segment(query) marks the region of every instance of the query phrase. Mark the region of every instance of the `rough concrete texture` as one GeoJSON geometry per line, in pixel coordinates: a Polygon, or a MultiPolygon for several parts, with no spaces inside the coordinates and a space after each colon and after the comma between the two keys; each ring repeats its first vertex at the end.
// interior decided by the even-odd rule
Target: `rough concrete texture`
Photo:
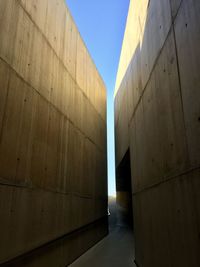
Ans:
{"type": "Polygon", "coordinates": [[[163,267],[175,266],[196,267],[200,266],[200,140],[200,18],[200,0],[148,0],[137,1],[131,0],[130,7],[124,39],[116,84],[115,101],[116,158],[117,169],[129,149],[130,153],[135,240],[136,260],[140,267],[163,267]]]}
{"type": "Polygon", "coordinates": [[[0,219],[0,265],[55,240],[61,245],[51,245],[51,253],[40,254],[41,258],[35,256],[36,262],[32,259],[32,266],[65,266],[107,233],[106,220],[107,208],[106,125],[106,92],[104,84],[87,50],[72,18],[63,0],[0,0],[0,7],[0,219]],[[68,235],[73,232],[73,241],[70,244],[68,235]],[[77,228],[83,234],[78,235],[77,228]],[[67,245],[62,244],[64,238],[67,245]],[[98,234],[94,235],[95,229],[98,234]]]}

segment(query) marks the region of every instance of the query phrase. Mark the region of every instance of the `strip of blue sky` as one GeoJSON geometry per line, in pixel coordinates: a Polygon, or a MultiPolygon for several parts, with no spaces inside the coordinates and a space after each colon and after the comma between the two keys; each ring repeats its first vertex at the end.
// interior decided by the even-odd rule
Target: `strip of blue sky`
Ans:
{"type": "Polygon", "coordinates": [[[124,33],[129,4],[129,0],[66,0],[68,6],[72,14],[87,47],[106,85],[107,89],[107,133],[108,141],[107,139],[108,147],[108,187],[109,195],[115,195],[115,168],[114,145],[114,113],[113,96],[116,76],[121,49],[124,33]]]}

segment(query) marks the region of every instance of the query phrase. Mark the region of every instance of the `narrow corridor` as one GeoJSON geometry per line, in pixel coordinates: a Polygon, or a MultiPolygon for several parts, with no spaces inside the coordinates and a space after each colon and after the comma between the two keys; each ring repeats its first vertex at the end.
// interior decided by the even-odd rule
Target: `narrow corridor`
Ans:
{"type": "Polygon", "coordinates": [[[110,230],[110,234],[87,252],[73,263],[69,267],[86,267],[90,266],[97,267],[111,267],[109,266],[118,267],[137,267],[134,263],[134,248],[133,233],[132,231],[125,221],[119,208],[116,204],[115,199],[111,199],[109,207],[110,207],[110,214],[109,220],[110,230]]]}

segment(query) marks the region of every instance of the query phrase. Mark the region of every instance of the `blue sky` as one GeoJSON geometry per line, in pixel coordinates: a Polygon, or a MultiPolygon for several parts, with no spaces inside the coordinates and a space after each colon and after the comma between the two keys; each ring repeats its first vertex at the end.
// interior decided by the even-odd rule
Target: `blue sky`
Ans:
{"type": "Polygon", "coordinates": [[[81,35],[107,87],[107,110],[108,154],[108,187],[109,195],[115,195],[115,169],[114,146],[114,115],[113,96],[117,71],[126,22],[129,4],[129,0],[66,0],[68,6],[75,21],[81,35]]]}

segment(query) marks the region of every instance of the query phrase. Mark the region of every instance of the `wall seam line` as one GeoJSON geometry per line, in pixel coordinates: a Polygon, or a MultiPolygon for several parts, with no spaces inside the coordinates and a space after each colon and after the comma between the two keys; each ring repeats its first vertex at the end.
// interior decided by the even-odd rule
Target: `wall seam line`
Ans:
{"type": "MultiPolygon", "coordinates": [[[[79,90],[80,90],[83,95],[88,101],[90,104],[95,110],[98,114],[101,119],[102,119],[104,123],[106,121],[103,118],[94,106],[94,105],[83,90],[84,89],[81,89],[76,80],[72,75],[65,65],[64,63],[58,55],[57,53],[45,35],[33,19],[32,17],[27,11],[24,7],[19,0],[15,0],[19,5],[22,9],[26,15],[31,21],[38,31],[42,36],[48,45],[55,55],[59,62],[63,67],[71,78],[75,83],[78,89],[79,90]]],[[[97,71],[98,75],[100,74],[97,71]]]]}
{"type": "Polygon", "coordinates": [[[71,125],[87,139],[96,147],[97,147],[98,150],[103,153],[103,152],[98,145],[79,128],[70,118],[59,109],[52,103],[47,99],[37,90],[22,77],[7,61],[0,56],[0,60],[2,60],[15,74],[18,78],[22,81],[30,88],[36,92],[36,94],[37,94],[50,105],[58,112],[68,120],[71,125]]]}
{"type": "MultiPolygon", "coordinates": [[[[178,174],[169,177],[163,178],[163,181],[158,182],[148,186],[149,187],[144,188],[133,193],[132,195],[135,196],[146,191],[148,191],[163,184],[168,183],[170,181],[175,180],[182,177],[182,176],[186,176],[184,175],[189,174],[195,171],[196,171],[200,170],[200,166],[196,166],[198,167],[194,167],[187,170],[178,174]]],[[[189,177],[184,178],[186,179],[189,177]]]]}

